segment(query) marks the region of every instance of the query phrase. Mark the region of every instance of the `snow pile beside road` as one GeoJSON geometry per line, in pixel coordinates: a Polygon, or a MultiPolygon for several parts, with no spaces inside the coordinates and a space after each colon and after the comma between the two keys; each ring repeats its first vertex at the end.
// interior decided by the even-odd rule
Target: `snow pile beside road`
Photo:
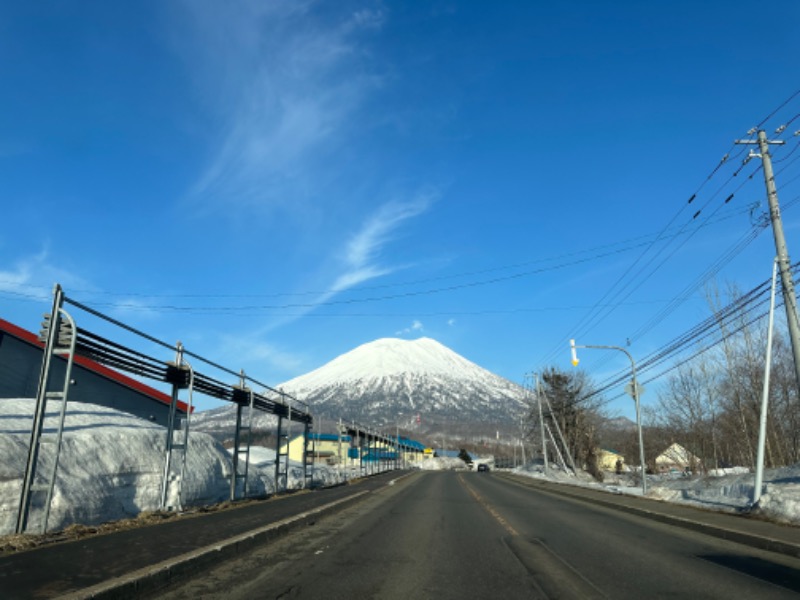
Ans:
{"type": "MultiPolygon", "coordinates": [[[[276,454],[274,449],[254,445],[250,447],[248,462],[250,465],[261,466],[274,465],[276,454]]],[[[227,450],[231,453],[233,452],[233,448],[227,450]]]]}
{"type": "Polygon", "coordinates": [[[581,486],[582,487],[603,487],[601,484],[597,483],[592,476],[585,472],[579,471],[576,477],[571,471],[563,471],[561,468],[551,465],[546,474],[542,464],[528,463],[528,464],[514,468],[513,472],[517,474],[533,478],[546,480],[561,483],[581,486]]]}
{"type": "Polygon", "coordinates": [[[767,483],[758,504],[758,512],[769,518],[782,522],[800,525],[800,469],[795,465],[793,480],[776,483],[767,483]]]}
{"type": "Polygon", "coordinates": [[[428,458],[417,462],[412,465],[412,468],[422,470],[448,470],[465,469],[466,465],[464,461],[459,458],[441,457],[428,458]]]}
{"type": "MultiPolygon", "coordinates": [[[[662,483],[649,490],[649,496],[664,500],[732,512],[750,508],[752,502],[755,480],[755,474],[740,468],[736,472],[728,475],[713,477],[694,477],[674,480],[662,483]]],[[[755,513],[780,522],[800,524],[800,464],[789,467],[764,470],[764,485],[758,506],[754,508],[755,513]]]]}
{"type": "Polygon", "coordinates": [[[746,467],[727,467],[729,468],[710,469],[707,473],[708,476],[713,477],[719,477],[727,475],[740,474],[750,473],[750,469],[746,467]]]}
{"type": "MultiPolygon", "coordinates": [[[[165,456],[166,430],[162,427],[124,412],[97,405],[69,402],[48,526],[48,530],[58,530],[75,523],[91,525],[138,516],[141,512],[159,510],[165,456]]],[[[12,533],[15,529],[35,405],[33,399],[0,399],[0,514],[0,535],[12,533]]],[[[187,507],[215,504],[230,499],[231,454],[212,437],[203,433],[191,432],[189,442],[180,505],[187,507]]],[[[248,496],[262,496],[275,493],[274,450],[253,446],[251,450],[248,474],[248,496]]],[[[343,481],[343,474],[326,466],[314,469],[314,485],[332,485],[343,481]]],[[[34,494],[28,529],[38,531],[45,496],[44,492],[34,494]]],[[[40,455],[37,480],[50,470],[53,458],[53,445],[43,443],[40,455]]],[[[289,468],[288,488],[297,489],[305,485],[302,466],[292,463],[289,468]]],[[[57,426],[57,415],[48,413],[45,422],[45,432],[53,432],[57,426]]],[[[167,506],[178,506],[177,486],[172,485],[168,495],[167,506]]]]}
{"type": "MultiPolygon", "coordinates": [[[[727,474],[717,471],[713,475],[675,478],[648,475],[648,497],[674,503],[688,504],[707,509],[728,512],[739,512],[752,509],[754,513],[779,522],[800,525],[800,464],[789,467],[765,470],[762,494],[757,507],[751,507],[755,475],[746,468],[736,467],[725,470],[727,474]]],[[[552,466],[545,475],[542,465],[528,465],[514,469],[517,474],[561,483],[606,490],[610,492],[641,496],[641,484],[633,474],[612,475],[607,473],[605,482],[599,483],[584,472],[579,472],[577,477],[552,466]]]]}
{"type": "MultiPolygon", "coordinates": [[[[70,403],[64,426],[64,432],[48,526],[52,529],[60,529],[72,523],[95,524],[111,520],[136,516],[139,512],[159,509],[166,437],[162,427],[123,412],[100,406],[74,402],[70,403]]],[[[14,531],[24,474],[35,403],[32,399],[2,399],[0,403],[0,452],[3,458],[0,468],[0,534],[14,531]]],[[[230,460],[223,447],[207,434],[192,434],[190,438],[182,496],[184,505],[201,505],[217,502],[226,498],[226,478],[230,472],[230,460]]],[[[43,481],[53,465],[54,449],[53,444],[42,444],[37,479],[43,481]]],[[[34,493],[29,528],[39,528],[45,492],[34,493]]],[[[57,426],[57,413],[47,413],[44,432],[54,432],[57,426]]],[[[168,497],[168,505],[178,505],[177,488],[172,488],[168,497]]]]}

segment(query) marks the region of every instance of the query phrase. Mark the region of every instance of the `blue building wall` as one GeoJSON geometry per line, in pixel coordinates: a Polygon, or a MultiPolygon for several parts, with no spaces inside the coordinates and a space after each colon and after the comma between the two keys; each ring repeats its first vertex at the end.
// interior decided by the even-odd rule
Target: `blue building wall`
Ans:
{"type": "MultiPolygon", "coordinates": [[[[166,426],[169,408],[169,397],[163,393],[114,371],[98,365],[94,369],[77,364],[73,365],[72,378],[76,383],[70,387],[68,401],[82,402],[105,406],[126,412],[159,424],[166,426]]],[[[44,352],[35,339],[35,335],[20,329],[0,319],[0,399],[5,398],[35,398],[44,352]]],[[[52,365],[51,388],[56,381],[59,387],[64,379],[66,361],[58,356],[52,365]]],[[[90,365],[93,361],[83,360],[90,365]]]]}

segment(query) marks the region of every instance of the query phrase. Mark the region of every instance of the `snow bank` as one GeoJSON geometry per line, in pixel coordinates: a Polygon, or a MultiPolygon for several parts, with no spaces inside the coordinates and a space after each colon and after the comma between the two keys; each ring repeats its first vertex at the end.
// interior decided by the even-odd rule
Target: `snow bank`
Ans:
{"type": "Polygon", "coordinates": [[[800,467],[796,466],[792,469],[780,470],[786,473],[791,472],[795,473],[792,482],[783,481],[779,483],[767,483],[764,491],[759,501],[758,512],[769,518],[782,522],[800,525],[800,479],[799,475],[800,467]]]}
{"type": "MultiPolygon", "coordinates": [[[[159,509],[166,440],[166,429],[132,415],[102,406],[73,402],[68,405],[58,469],[48,524],[48,529],[60,529],[72,523],[91,524],[135,516],[143,511],[159,509]]],[[[0,534],[11,533],[15,527],[35,403],[32,399],[2,399],[0,403],[0,450],[4,458],[0,467],[0,534]]],[[[228,487],[226,480],[230,473],[231,464],[227,452],[210,436],[198,433],[190,436],[182,494],[183,504],[187,506],[209,504],[225,499],[228,487]]],[[[45,493],[34,493],[28,528],[35,530],[40,526],[45,493]]],[[[55,447],[44,443],[41,447],[37,481],[52,468],[55,447]]],[[[45,432],[54,432],[57,425],[57,414],[48,412],[45,422],[45,432]]],[[[177,486],[172,486],[167,504],[178,505],[177,486]]]]}
{"type": "MultiPolygon", "coordinates": [[[[71,402],[68,407],[56,481],[47,530],[58,530],[74,523],[90,525],[136,516],[141,512],[159,510],[165,453],[166,429],[124,412],[97,405],[71,402]]],[[[3,457],[0,467],[0,535],[12,533],[15,528],[35,404],[33,399],[0,399],[0,452],[3,457]]],[[[230,493],[231,456],[220,443],[206,433],[191,432],[180,501],[175,483],[170,487],[167,505],[186,507],[208,505],[228,500],[230,493]]],[[[274,450],[255,446],[251,448],[248,474],[248,496],[261,496],[274,493],[274,450]]],[[[345,476],[330,468],[320,467],[314,469],[314,484],[330,485],[341,481],[345,476]]],[[[45,493],[35,493],[29,520],[29,530],[36,531],[40,526],[45,493]]],[[[291,463],[288,475],[288,488],[295,489],[305,486],[302,465],[291,463]]],[[[41,448],[38,472],[42,477],[52,467],[53,447],[45,443],[41,448]]],[[[48,412],[44,432],[55,432],[57,414],[48,412]]]]}
{"type": "Polygon", "coordinates": [[[774,520],[787,523],[800,524],[800,464],[789,467],[765,470],[761,497],[756,507],[751,507],[756,476],[746,468],[736,467],[728,470],[729,474],[703,477],[690,477],[659,483],[650,490],[648,495],[659,499],[731,512],[752,508],[753,512],[774,520]]]}
{"type": "Polygon", "coordinates": [[[464,461],[459,458],[439,457],[433,457],[433,458],[421,460],[413,464],[411,468],[422,470],[445,470],[466,469],[466,465],[464,461]]]}
{"type": "MultiPolygon", "coordinates": [[[[752,503],[755,475],[748,469],[740,466],[718,471],[708,475],[691,477],[648,476],[648,497],[670,502],[692,505],[707,509],[731,512],[750,510],[771,520],[800,526],[800,464],[789,467],[765,470],[764,485],[758,505],[753,508],[752,503]]],[[[530,477],[544,479],[560,483],[606,490],[610,492],[641,496],[640,482],[633,474],[607,475],[605,482],[599,483],[586,473],[580,471],[577,477],[552,466],[545,475],[542,465],[529,465],[514,469],[515,473],[530,477]]]]}

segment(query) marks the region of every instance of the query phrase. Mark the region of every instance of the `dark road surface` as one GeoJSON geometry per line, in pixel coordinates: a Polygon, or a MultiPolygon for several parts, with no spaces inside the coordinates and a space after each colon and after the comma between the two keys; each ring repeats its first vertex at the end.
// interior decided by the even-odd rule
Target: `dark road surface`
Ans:
{"type": "Polygon", "coordinates": [[[92,537],[0,557],[0,600],[23,598],[110,598],[133,597],[174,598],[481,598],[788,598],[800,594],[800,529],[664,503],[494,473],[417,472],[408,474],[387,473],[356,481],[352,485],[285,496],[200,516],[187,516],[158,525],[92,537]]]}
{"type": "Polygon", "coordinates": [[[358,494],[383,487],[398,476],[393,473],[386,473],[355,481],[354,484],[304,493],[291,494],[240,506],[234,509],[195,516],[188,516],[151,526],[91,537],[0,557],[0,600],[10,600],[32,598],[55,598],[159,563],[253,530],[358,494]]]}
{"type": "Polygon", "coordinates": [[[800,594],[800,558],[763,551],[624,512],[557,495],[491,473],[422,472],[366,496],[364,500],[295,533],[196,576],[179,586],[151,596],[161,598],[327,598],[434,599],[531,598],[793,598],[800,594]]]}

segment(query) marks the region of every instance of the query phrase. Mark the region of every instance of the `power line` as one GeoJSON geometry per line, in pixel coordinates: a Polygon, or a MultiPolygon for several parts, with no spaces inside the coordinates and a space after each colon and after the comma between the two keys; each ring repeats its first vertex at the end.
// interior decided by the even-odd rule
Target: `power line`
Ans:
{"type": "MultiPolygon", "coordinates": [[[[680,229],[677,234],[673,236],[622,285],[622,281],[653,246],[651,245],[637,260],[612,286],[600,300],[606,300],[612,291],[611,302],[606,303],[610,308],[593,310],[583,318],[568,337],[583,336],[588,334],[591,330],[616,310],[617,299],[626,300],[663,266],[684,244],[704,226],[712,220],[716,213],[731,201],[739,190],[751,180],[761,167],[757,167],[742,184],[737,187],[713,213],[704,219],[700,225],[689,231],[689,227],[708,204],[719,195],[724,188],[736,175],[739,171],[730,176],[726,181],[680,229]],[[626,294],[621,296],[654,262],[659,256],[669,248],[671,243],[679,238],[684,232],[688,232],[682,241],[658,264],[626,294]],[[621,284],[615,292],[613,288],[621,284]]],[[[554,348],[543,362],[548,362],[558,349],[554,348]]],[[[608,360],[610,353],[604,353],[600,360],[608,360]]],[[[560,340],[559,348],[563,346],[564,340],[560,340]]]]}
{"type": "MultiPolygon", "coordinates": [[[[764,317],[767,313],[763,312],[728,333],[720,332],[724,327],[733,321],[745,318],[768,302],[772,279],[768,279],[679,336],[637,362],[637,374],[644,373],[683,351],[687,347],[698,344],[711,336],[720,335],[719,339],[705,349],[710,349],[749,325],[764,317]]],[[[591,395],[601,394],[627,380],[630,370],[624,369],[607,378],[591,395]]],[[[795,263],[791,269],[796,272],[800,263],[795,263]]],[[[647,381],[654,381],[654,377],[647,381]]]]}
{"type": "MultiPolygon", "coordinates": [[[[758,223],[753,225],[754,229],[732,249],[715,262],[703,275],[712,276],[718,272],[761,233],[756,228],[762,229],[768,225],[768,221],[762,220],[758,223]]],[[[675,304],[665,308],[659,316],[654,317],[644,326],[633,335],[627,336],[628,340],[636,339],[655,326],[671,312],[675,310],[702,282],[702,275],[689,289],[675,297],[675,304]]],[[[663,260],[632,289],[621,299],[624,301],[649,278],[697,232],[691,233],[663,260]]],[[[748,157],[742,164],[694,215],[693,220],[701,213],[714,197],[718,196],[728,183],[742,171],[749,160],[748,157]]],[[[605,309],[605,314],[601,311],[594,315],[594,322],[586,325],[576,335],[585,335],[590,328],[609,316],[616,309],[611,302],[609,308],[605,309]]],[[[734,191],[726,197],[725,204],[731,201],[734,197],[764,166],[759,165],[734,191]]],[[[644,269],[652,263],[658,255],[665,251],[669,244],[663,246],[655,256],[651,258],[645,266],[637,271],[636,276],[641,275],[644,269]]],[[[600,357],[599,364],[603,364],[611,359],[612,354],[608,352],[600,357]]],[[[629,280],[617,293],[613,299],[619,298],[624,289],[632,284],[634,280],[629,280]]],[[[788,163],[782,171],[789,167],[799,156],[788,163]]],[[[784,183],[785,186],[796,178],[784,183]]],[[[672,240],[679,239],[677,234],[672,240]]],[[[789,155],[796,151],[795,147],[789,155]]],[[[715,213],[721,208],[718,206],[715,213]]],[[[713,213],[707,219],[713,217],[713,213]]],[[[789,207],[790,203],[783,208],[789,207]]]]}
{"type": "MultiPolygon", "coordinates": [[[[643,385],[653,382],[713,348],[767,316],[768,310],[758,313],[755,317],[746,318],[760,307],[769,302],[771,278],[749,291],[669,343],[637,362],[637,377],[643,385]],[[719,336],[714,342],[700,348],[691,355],[682,359],[667,369],[646,379],[642,379],[641,375],[648,372],[691,345],[696,345],[715,334],[719,336]],[[735,319],[740,319],[740,324],[732,330],[725,331],[723,327],[735,319]]],[[[597,396],[601,397],[600,405],[604,405],[625,396],[620,393],[608,398],[602,398],[605,393],[626,381],[630,376],[630,370],[626,368],[608,378],[601,384],[585,395],[575,399],[568,407],[597,396]]],[[[798,271],[799,262],[792,266],[793,271],[798,271]]]]}
{"type": "MultiPolygon", "coordinates": [[[[210,306],[146,303],[90,302],[95,306],[125,308],[129,310],[136,310],[162,312],[179,312],[209,314],[239,313],[247,311],[284,310],[295,308],[314,308],[327,306],[356,304],[435,294],[495,284],[567,268],[621,254],[648,244],[648,241],[638,241],[651,236],[641,236],[622,242],[600,246],[595,249],[562,255],[551,259],[545,259],[517,265],[539,264],[561,259],[559,263],[545,265],[539,268],[493,278],[479,280],[448,286],[361,298],[349,298],[319,302],[302,302],[278,304],[262,304],[210,306]],[[603,248],[609,248],[604,252],[595,252],[603,248]],[[580,256],[584,258],[566,259],[580,256]]],[[[124,297],[149,298],[195,298],[202,299],[242,297],[246,298],[279,297],[285,294],[235,296],[210,294],[184,295],[152,295],[103,292],[102,295],[115,295],[124,297]]],[[[27,294],[20,292],[0,291],[0,295],[11,294],[24,298],[39,300],[45,297],[44,286],[23,286],[33,290],[42,290],[42,294],[27,294]]],[[[409,283],[350,289],[348,293],[399,287],[409,283]]],[[[720,216],[718,223],[740,213],[732,211],[732,214],[720,216]]],[[[513,267],[512,266],[475,272],[479,273],[492,272],[513,267]]],[[[442,277],[422,281],[437,281],[453,278],[457,276],[442,277]]],[[[312,292],[305,292],[301,295],[310,295],[312,292]]],[[[91,296],[97,292],[86,292],[91,296]]],[[[669,235],[680,235],[680,232],[669,235]]]]}
{"type": "MultiPolygon", "coordinates": [[[[762,128],[763,124],[767,122],[770,119],[793,100],[800,95],[800,89],[798,89],[777,107],[771,112],[760,122],[756,125],[755,129],[762,128]]],[[[793,120],[798,117],[794,117],[793,120]]]]}

